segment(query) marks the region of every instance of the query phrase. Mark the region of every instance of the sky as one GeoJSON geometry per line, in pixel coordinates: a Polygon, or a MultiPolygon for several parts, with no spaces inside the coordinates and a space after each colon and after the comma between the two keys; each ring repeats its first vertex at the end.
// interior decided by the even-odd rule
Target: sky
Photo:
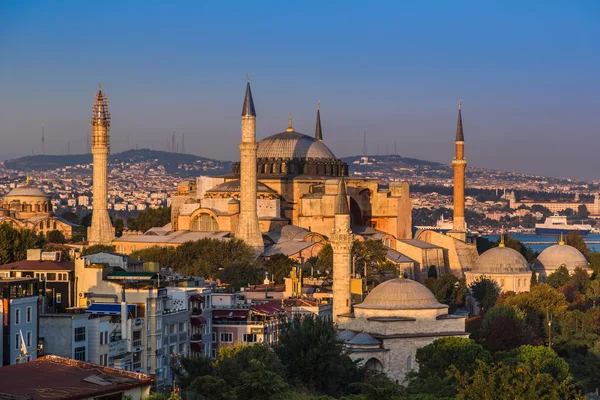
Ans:
{"type": "Polygon", "coordinates": [[[443,162],[452,161],[458,100],[462,99],[467,161],[471,166],[552,176],[600,180],[600,1],[569,1],[475,0],[453,1],[167,1],[6,1],[0,1],[0,156],[5,158],[41,153],[41,132],[44,125],[46,154],[82,153],[86,147],[92,103],[99,81],[108,95],[112,118],[111,143],[113,153],[134,147],[164,150],[173,130],[179,142],[184,132],[186,153],[226,160],[239,160],[240,118],[247,72],[250,76],[257,113],[257,135],[259,139],[285,130],[290,111],[296,130],[313,136],[317,104],[320,100],[324,141],[338,157],[362,154],[364,131],[367,135],[369,154],[397,153],[403,156],[443,162]]]}

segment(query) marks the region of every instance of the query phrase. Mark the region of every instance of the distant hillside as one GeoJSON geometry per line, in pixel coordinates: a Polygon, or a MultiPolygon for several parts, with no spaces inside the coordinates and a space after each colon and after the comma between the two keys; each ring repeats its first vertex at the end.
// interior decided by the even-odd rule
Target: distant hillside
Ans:
{"type": "MultiPolygon", "coordinates": [[[[162,165],[168,173],[179,175],[187,175],[185,171],[205,170],[207,175],[216,175],[230,172],[232,167],[232,162],[216,160],[189,154],[174,153],[163,151],[158,151],[147,149],[141,149],[137,150],[129,150],[124,152],[113,154],[109,156],[109,164],[117,164],[126,163],[135,164],[147,162],[153,166],[162,165]],[[189,168],[179,168],[184,165],[189,168]]],[[[78,154],[76,155],[42,155],[28,156],[2,162],[6,168],[25,172],[32,171],[41,171],[90,164],[92,161],[92,154],[78,154]]]]}

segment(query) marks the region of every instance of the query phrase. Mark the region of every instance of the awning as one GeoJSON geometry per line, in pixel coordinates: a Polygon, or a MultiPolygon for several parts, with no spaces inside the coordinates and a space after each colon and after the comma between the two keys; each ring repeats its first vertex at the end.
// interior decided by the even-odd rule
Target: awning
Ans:
{"type": "Polygon", "coordinates": [[[192,316],[190,319],[192,325],[195,326],[199,326],[206,325],[207,323],[206,319],[204,317],[200,316],[192,316]]]}
{"type": "MultiPolygon", "coordinates": [[[[86,313],[92,314],[103,315],[121,315],[121,304],[117,303],[93,303],[86,309],[86,313]]],[[[127,312],[130,313],[135,309],[136,305],[127,304],[127,312]]]]}
{"type": "Polygon", "coordinates": [[[195,352],[203,352],[205,347],[204,343],[195,342],[191,342],[191,349],[195,352]]]}
{"type": "Polygon", "coordinates": [[[190,300],[195,301],[197,301],[203,303],[204,301],[204,300],[203,296],[197,295],[192,295],[191,297],[190,295],[190,300]]]}
{"type": "Polygon", "coordinates": [[[227,309],[223,310],[213,310],[212,315],[213,313],[213,319],[216,318],[222,318],[233,319],[231,318],[245,319],[249,316],[248,315],[249,310],[231,309],[227,309]]]}

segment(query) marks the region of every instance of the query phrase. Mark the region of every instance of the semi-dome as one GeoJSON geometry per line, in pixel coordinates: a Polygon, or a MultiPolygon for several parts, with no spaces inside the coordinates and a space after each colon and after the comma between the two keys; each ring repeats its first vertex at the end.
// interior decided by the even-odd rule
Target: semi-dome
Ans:
{"type": "Polygon", "coordinates": [[[542,251],[533,265],[536,269],[555,270],[564,265],[567,269],[571,271],[577,268],[588,269],[588,263],[585,257],[579,250],[572,246],[564,244],[562,241],[560,243],[549,247],[542,251]]]}
{"type": "Polygon", "coordinates": [[[471,273],[484,274],[502,274],[526,272],[530,272],[526,259],[518,252],[512,248],[500,246],[487,250],[477,258],[471,273]]]}
{"type": "MultiPolygon", "coordinates": [[[[207,193],[240,193],[240,180],[236,179],[235,180],[227,181],[220,184],[208,190],[207,189],[207,193]]],[[[264,184],[260,182],[257,182],[257,193],[270,193],[272,194],[276,193],[275,191],[264,184]]]]}
{"type": "Polygon", "coordinates": [[[370,292],[362,303],[355,306],[355,308],[364,309],[395,310],[428,309],[447,308],[448,306],[440,303],[429,289],[423,285],[415,281],[407,279],[398,278],[386,281],[377,286],[370,292]]]}
{"type": "Polygon", "coordinates": [[[46,198],[50,196],[40,189],[36,187],[29,185],[24,185],[26,186],[21,186],[14,189],[9,192],[5,197],[44,197],[46,198]]]}
{"type": "Polygon", "coordinates": [[[323,142],[318,140],[313,137],[294,131],[290,132],[289,131],[278,133],[263,139],[258,142],[257,157],[262,158],[304,159],[309,158],[331,159],[336,160],[335,156],[332,152],[323,142]]]}

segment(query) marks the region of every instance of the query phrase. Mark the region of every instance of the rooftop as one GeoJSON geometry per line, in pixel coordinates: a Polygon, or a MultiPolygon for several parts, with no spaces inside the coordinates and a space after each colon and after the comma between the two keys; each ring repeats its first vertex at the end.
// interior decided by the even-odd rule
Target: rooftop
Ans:
{"type": "Polygon", "coordinates": [[[49,398],[56,399],[86,399],[139,387],[150,386],[153,379],[147,375],[120,370],[56,356],[44,356],[26,363],[11,365],[0,368],[0,400],[18,399],[45,400],[49,398]]]}
{"type": "Polygon", "coordinates": [[[29,271],[74,271],[74,263],[66,261],[60,261],[60,262],[44,260],[45,261],[31,260],[25,260],[16,262],[0,265],[0,270],[29,271]]]}

